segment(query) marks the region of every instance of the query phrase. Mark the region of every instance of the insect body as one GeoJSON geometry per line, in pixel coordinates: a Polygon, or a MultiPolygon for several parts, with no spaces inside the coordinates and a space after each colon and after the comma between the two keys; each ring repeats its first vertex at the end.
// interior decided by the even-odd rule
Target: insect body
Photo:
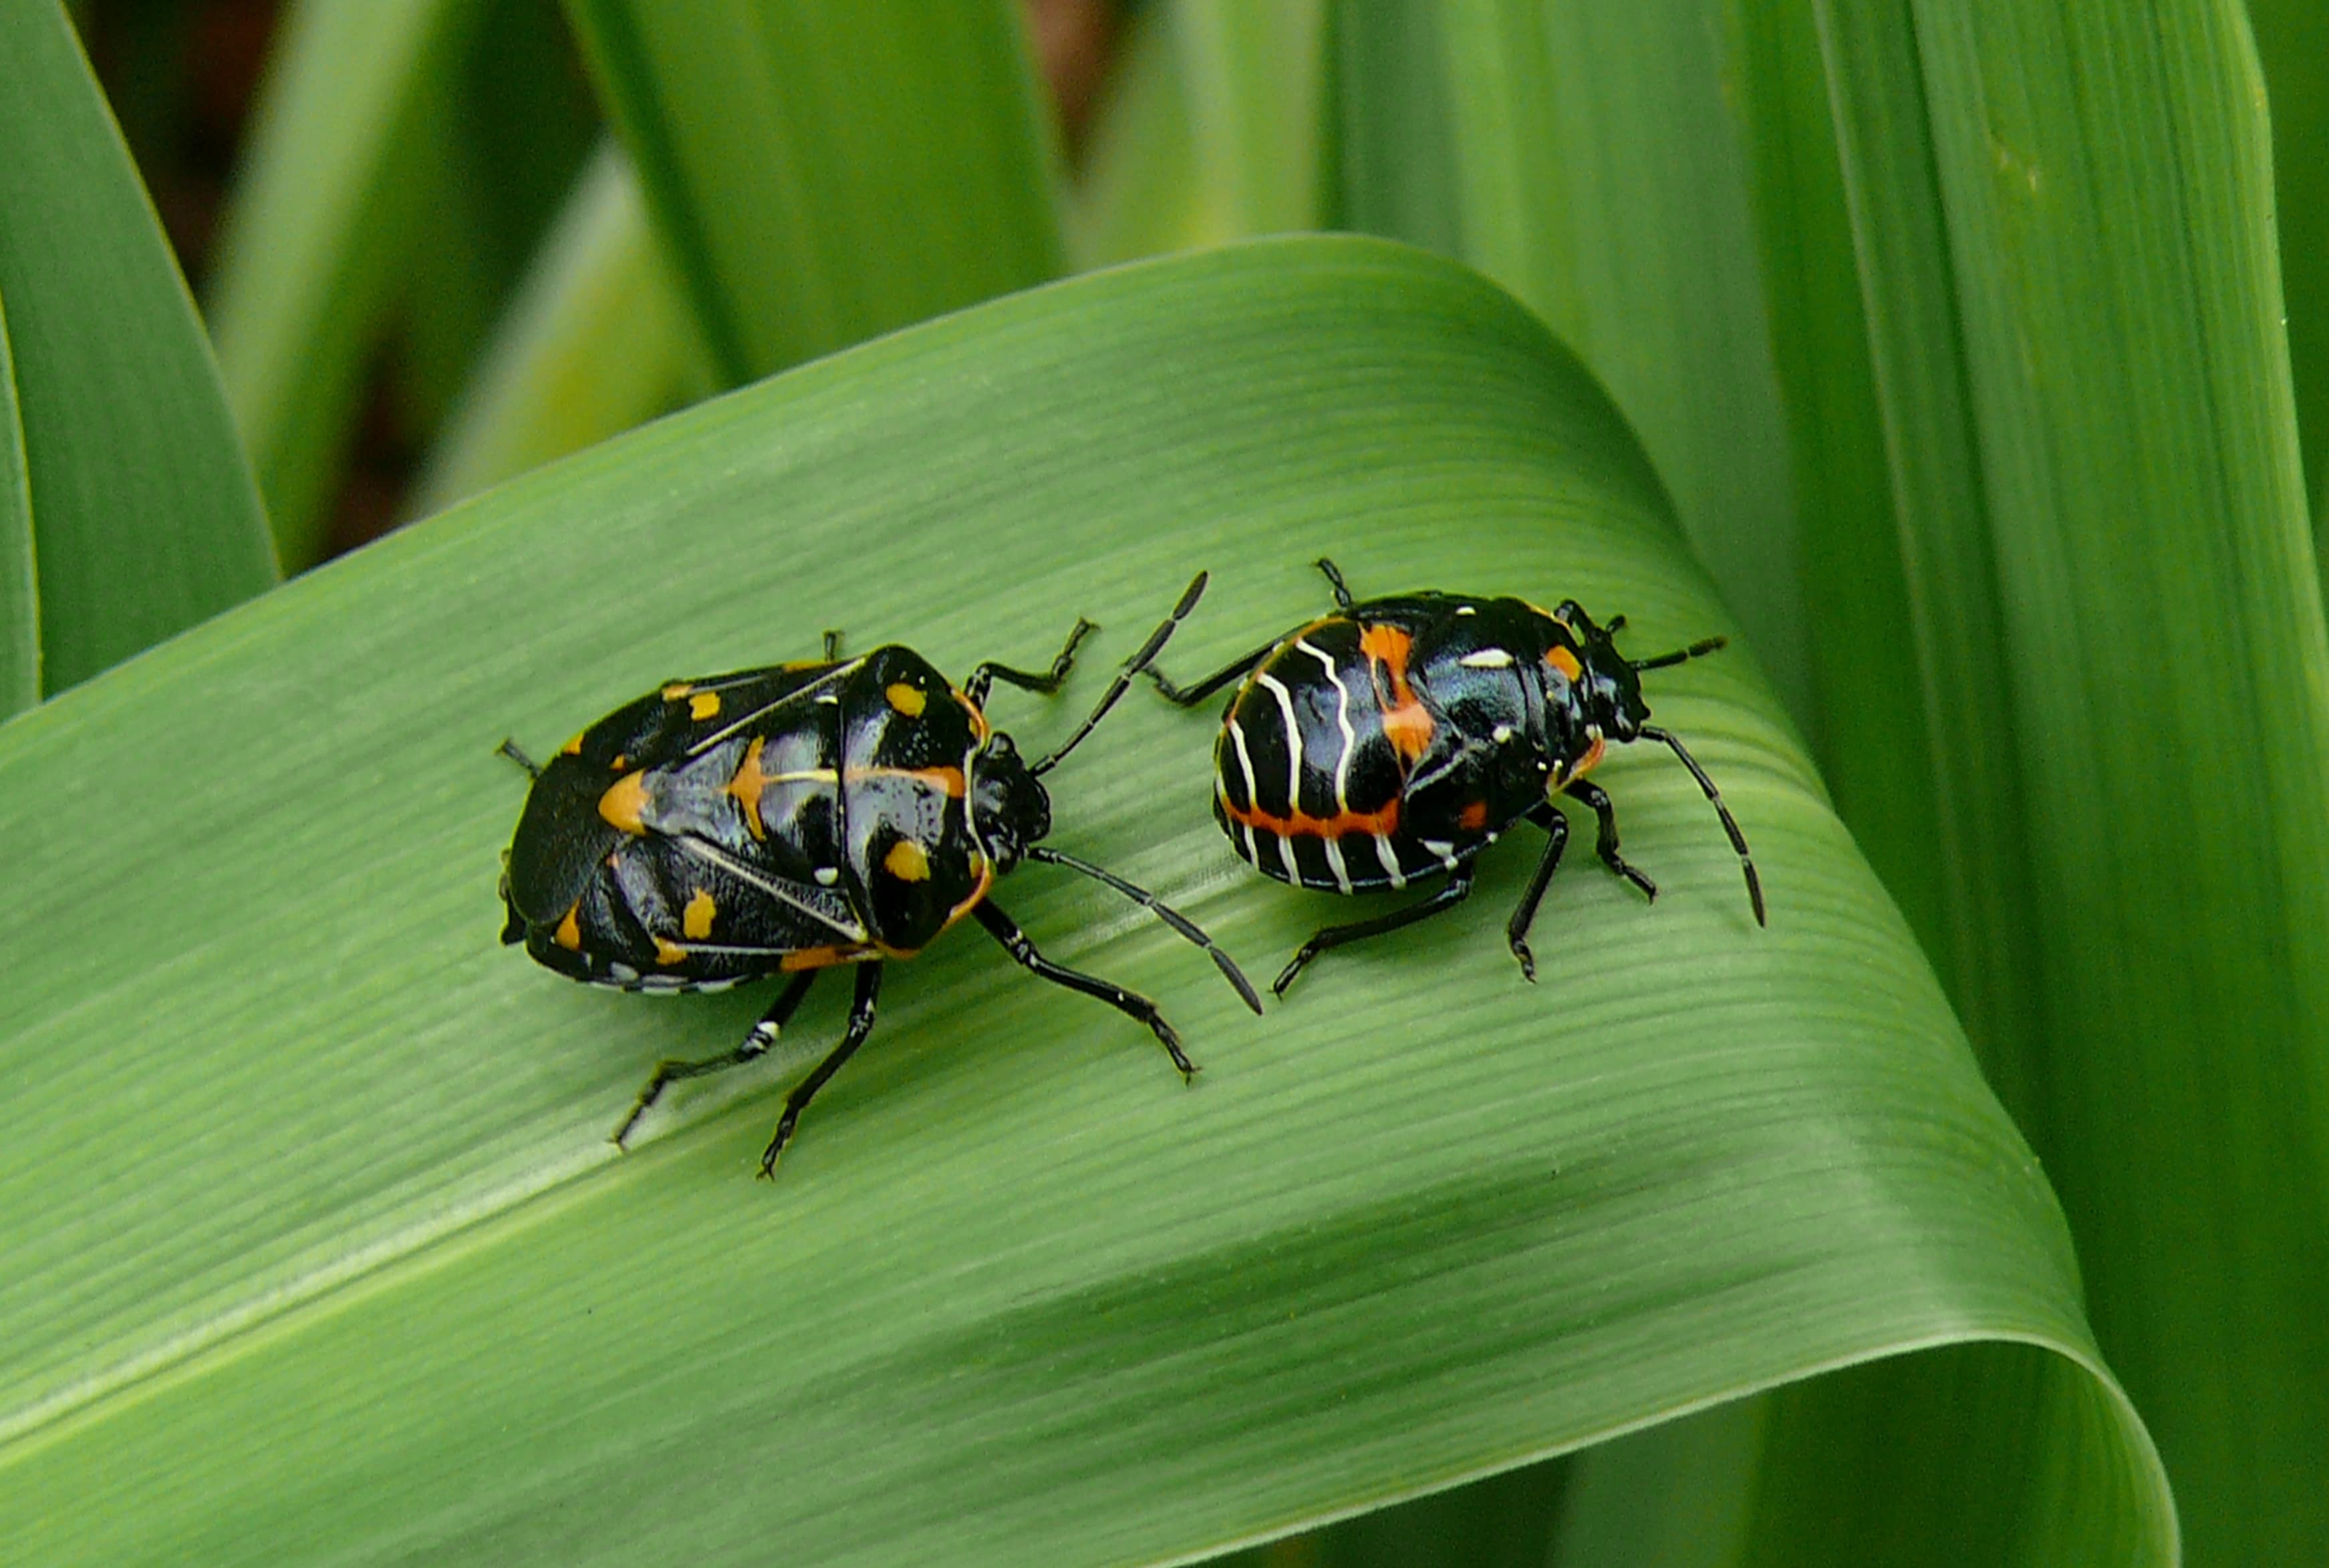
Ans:
{"type": "Polygon", "coordinates": [[[1185,1075],[1196,1069],[1150,1000],[1045,959],[988,896],[995,879],[1029,859],[1089,874],[1144,905],[1207,952],[1256,1012],[1260,1003],[1240,971],[1195,925],[1121,878],[1040,844],[1051,829],[1050,801],[1039,779],[1084,738],[1193,606],[1206,580],[1202,573],[1066,744],[1031,765],[982,711],[995,680],[1046,694],[1059,689],[1090,624],[1080,621],[1049,670],[1039,674],[985,662],[957,690],[916,652],[894,644],[844,661],[829,634],[825,659],[670,683],[599,720],[539,768],[506,742],[503,747],[535,776],[504,869],[504,940],[568,977],[633,991],[705,991],[780,973],[793,977],[738,1047],[718,1057],[661,1064],[613,1136],[618,1145],[670,1082],[734,1067],[766,1053],[823,968],[856,965],[856,998],[843,1041],[790,1093],[760,1169],[769,1175],[806,1103],[870,1033],[884,961],[910,957],[966,915],[977,921],[1021,963],[1044,978],[1098,998],[1147,1025],[1185,1075]]]}
{"type": "Polygon", "coordinates": [[[1273,984],[1279,994],[1320,952],[1399,928],[1459,904],[1471,891],[1476,857],[1523,818],[1545,829],[1550,840],[1506,933],[1525,977],[1535,978],[1526,933],[1567,843],[1568,822],[1551,798],[1564,793],[1596,812],[1598,858],[1652,897],[1655,885],[1622,858],[1611,800],[1588,775],[1611,744],[1650,738],[1672,747],[1713,803],[1740,860],[1756,920],[1765,920],[1760,885],[1744,839],[1711,781],[1673,734],[1650,724],[1637,676],[1721,648],[1719,636],[1657,658],[1629,662],[1613,645],[1623,616],[1599,626],[1572,600],[1550,614],[1521,600],[1428,592],[1356,602],[1331,561],[1320,560],[1338,608],[1185,689],[1149,671],[1167,698],[1190,707],[1238,681],[1215,746],[1215,816],[1239,852],[1267,875],[1297,886],[1345,894],[1406,887],[1411,881],[1445,878],[1429,897],[1384,916],[1322,929],[1298,951],[1273,984]]]}

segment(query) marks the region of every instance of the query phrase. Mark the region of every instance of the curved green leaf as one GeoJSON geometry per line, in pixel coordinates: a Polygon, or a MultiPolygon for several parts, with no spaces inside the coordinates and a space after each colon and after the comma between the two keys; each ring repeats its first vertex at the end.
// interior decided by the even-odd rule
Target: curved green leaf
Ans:
{"type": "MultiPolygon", "coordinates": [[[[1507,296],[1448,263],[1367,240],[1279,241],[1094,276],[931,323],[657,424],[406,530],[0,730],[0,836],[19,848],[18,894],[0,915],[17,978],[0,996],[0,1091],[14,1114],[0,1205],[13,1269],[0,1282],[0,1557],[688,1562],[768,1553],[822,1562],[1159,1560],[1374,1506],[1811,1373],[1919,1347],[2000,1338],[2035,1346],[2079,1413],[2079,1441],[2029,1483],[2032,1507],[2089,1506],[2060,1539],[2132,1562],[2166,1561],[2173,1523],[2145,1439],[2091,1351],[2067,1235],[2037,1167],[1984,1085],[1917,948],[1836,822],[1771,695],[1740,653],[1658,675],[1653,699],[1728,792],[1768,878],[1773,923],[1759,931],[1707,803],[1671,760],[1629,753],[1606,765],[1632,858],[1661,879],[1653,907],[1579,859],[1539,921],[1542,984],[1521,982],[1499,934],[1531,856],[1496,855],[1466,909],[1322,962],[1264,1019],[1248,1015],[1194,952],[1098,887],[1030,867],[997,894],[1048,952],[1158,994],[1208,1071],[1183,1091],[1141,1030],[1089,1000],[1035,983],[969,932],[894,972],[875,1041],[820,1098],[773,1188],[749,1180],[772,1099],[838,1026],[834,1000],[813,1000],[772,1075],[680,1094],[628,1158],[602,1140],[654,1058],[723,1049],[760,1005],[753,996],[656,1004],[562,983],[495,944],[494,870],[522,785],[490,746],[505,731],[542,746],[660,678],[813,652],[820,627],[914,642],[945,666],[1042,654],[1080,611],[1105,623],[1105,643],[1061,703],[1004,693],[996,714],[1032,744],[1058,736],[1195,567],[1216,577],[1169,662],[1192,671],[1320,607],[1312,557],[1332,551],[1363,592],[1438,585],[1563,596],[1628,614],[1644,649],[1729,628],[1638,447],[1589,375],[1507,296]],[[95,838],[36,832],[61,799],[108,829],[95,838]],[[168,788],[121,763],[169,757],[168,788]]],[[[1347,906],[1252,877],[1208,821],[1205,718],[1136,700],[1054,776],[1060,842],[1159,889],[1259,970],[1347,906]]]]}
{"type": "Polygon", "coordinates": [[[628,162],[610,139],[585,168],[492,339],[476,357],[475,379],[455,408],[416,487],[416,512],[431,511],[709,394],[712,375],[691,317],[660,252],[628,162]]]}
{"type": "Polygon", "coordinates": [[[738,382],[1055,275],[1061,263],[1047,143],[1017,7],[1003,0],[933,6],[889,1],[837,8],[810,0],[704,0],[682,7],[626,0],[566,0],[609,116],[623,138],[715,364],[728,382],[738,382]]]}
{"type": "Polygon", "coordinates": [[[40,699],[39,611],[30,492],[16,395],[13,357],[9,351],[5,299],[0,299],[0,718],[31,706],[40,699]]]}
{"type": "Polygon", "coordinates": [[[264,519],[200,324],[153,211],[61,6],[48,0],[0,5],[0,303],[5,302],[14,397],[37,555],[41,678],[49,692],[65,689],[268,586],[276,575],[264,519]]]}

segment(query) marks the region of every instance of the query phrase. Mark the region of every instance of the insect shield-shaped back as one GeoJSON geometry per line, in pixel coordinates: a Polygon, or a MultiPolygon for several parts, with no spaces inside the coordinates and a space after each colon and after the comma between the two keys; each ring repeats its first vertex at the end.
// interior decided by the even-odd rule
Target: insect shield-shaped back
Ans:
{"type": "Polygon", "coordinates": [[[1024,859],[1042,859],[1090,875],[1144,905],[1206,951],[1257,1012],[1259,1001],[1233,962],[1193,924],[1121,878],[1039,844],[1051,830],[1050,802],[1039,780],[1096,726],[1196,603],[1205,582],[1201,573],[1068,742],[1032,765],[985,719],[983,702],[995,681],[1049,694],[1063,683],[1089,623],[1080,623],[1047,671],[982,663],[958,690],[917,653],[895,644],[845,661],[829,634],[826,658],[667,684],[599,720],[539,767],[506,741],[502,748],[534,776],[504,869],[504,939],[563,975],[632,991],[708,991],[781,973],[793,977],[738,1047],[715,1058],[662,1063],[613,1135],[619,1145],[670,1082],[735,1066],[765,1054],[823,969],[855,965],[855,1000],[841,1043],[791,1092],[761,1166],[768,1175],[807,1102],[870,1034],[884,960],[909,957],[966,915],[976,919],[1016,960],[1042,977],[1097,997],[1147,1025],[1185,1074],[1196,1070],[1149,999],[1046,960],[988,897],[994,880],[1024,859]]]}
{"type": "Polygon", "coordinates": [[[1672,733],[1650,724],[1638,675],[1721,648],[1719,636],[1647,661],[1628,661],[1614,644],[1623,616],[1599,626],[1572,600],[1551,615],[1522,600],[1427,592],[1358,602],[1331,562],[1321,559],[1336,608],[1183,689],[1152,670],[1160,691],[1186,707],[1234,685],[1215,748],[1215,815],[1239,853],[1267,875],[1305,887],[1344,894],[1404,889],[1412,880],[1438,881],[1428,897],[1381,917],[1320,929],[1276,979],[1280,994],[1318,953],[1357,939],[1393,932],[1460,903],[1470,892],[1476,857],[1523,819],[1543,828],[1549,841],[1506,934],[1525,977],[1535,978],[1526,934],[1567,843],[1568,823],[1552,797],[1566,793],[1596,813],[1598,858],[1652,897],[1655,885],[1622,858],[1612,802],[1589,776],[1612,742],[1655,739],[1676,753],[1713,804],[1740,861],[1756,921],[1766,918],[1759,881],[1743,836],[1711,781],[1672,733]]]}

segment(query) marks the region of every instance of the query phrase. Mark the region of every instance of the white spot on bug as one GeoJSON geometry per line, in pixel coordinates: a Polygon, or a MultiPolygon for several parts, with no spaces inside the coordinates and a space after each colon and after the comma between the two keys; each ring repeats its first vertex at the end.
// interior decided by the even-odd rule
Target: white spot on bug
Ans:
{"type": "Polygon", "coordinates": [[[1476,608],[1470,605],[1460,606],[1456,609],[1455,614],[1459,616],[1470,616],[1476,614],[1476,608]]]}
{"type": "Polygon", "coordinates": [[[1495,744],[1502,745],[1510,741],[1514,734],[1513,728],[1505,724],[1498,724],[1492,729],[1492,739],[1495,744]]]}
{"type": "Polygon", "coordinates": [[[635,984],[640,978],[640,972],[632,966],[619,962],[610,962],[609,972],[615,981],[625,986],[635,984]]]}
{"type": "Polygon", "coordinates": [[[820,867],[814,869],[813,876],[817,884],[824,887],[834,887],[839,879],[838,869],[832,867],[820,867]]]}
{"type": "Polygon", "coordinates": [[[1506,650],[1500,648],[1486,648],[1463,656],[1458,662],[1465,667],[1475,669],[1499,669],[1511,667],[1513,662],[1512,654],[1506,650]]]}

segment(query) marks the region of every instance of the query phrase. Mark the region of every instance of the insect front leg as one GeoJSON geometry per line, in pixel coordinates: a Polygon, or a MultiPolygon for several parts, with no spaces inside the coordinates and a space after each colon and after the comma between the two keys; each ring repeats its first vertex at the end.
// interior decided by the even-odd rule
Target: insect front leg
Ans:
{"type": "Polygon", "coordinates": [[[668,1059],[659,1063],[631,1109],[610,1137],[618,1148],[627,1148],[627,1138],[641,1118],[656,1103],[666,1086],[675,1081],[712,1075],[749,1063],[767,1053],[799,1006],[816,976],[814,970],[795,975],[736,1048],[715,1057],[695,1060],[668,1059]]]}
{"type": "Polygon", "coordinates": [[[1080,617],[1047,671],[1031,672],[987,661],[976,666],[962,690],[973,705],[983,708],[993,681],[998,679],[1012,686],[1046,695],[1056,694],[1071,671],[1077,649],[1081,641],[1098,626],[1080,617]]]}
{"type": "Polygon", "coordinates": [[[1320,953],[1357,940],[1398,930],[1457,906],[1469,895],[1474,879],[1468,864],[1448,873],[1447,881],[1426,900],[1377,918],[1321,929],[1297,953],[1273,983],[1272,991],[1281,998],[1297,975],[1320,953]]]}
{"type": "Polygon", "coordinates": [[[1014,960],[1041,978],[1103,1000],[1150,1028],[1186,1080],[1199,1070],[1184,1051],[1175,1031],[1165,1022],[1154,1000],[1112,982],[1070,969],[1043,957],[1012,919],[989,900],[974,906],[973,915],[1014,960]]]}
{"type": "Polygon", "coordinates": [[[867,962],[857,966],[855,992],[844,1039],[787,1096],[775,1132],[761,1159],[759,1177],[772,1180],[777,1161],[793,1136],[802,1111],[820,1089],[861,1047],[873,1027],[882,965],[879,962],[867,962]]]}
{"type": "Polygon", "coordinates": [[[1567,784],[1564,792],[1595,812],[1598,824],[1595,848],[1598,856],[1611,871],[1629,880],[1654,901],[1657,891],[1655,882],[1622,859],[1613,804],[1606,791],[1592,781],[1579,778],[1567,784]]]}

